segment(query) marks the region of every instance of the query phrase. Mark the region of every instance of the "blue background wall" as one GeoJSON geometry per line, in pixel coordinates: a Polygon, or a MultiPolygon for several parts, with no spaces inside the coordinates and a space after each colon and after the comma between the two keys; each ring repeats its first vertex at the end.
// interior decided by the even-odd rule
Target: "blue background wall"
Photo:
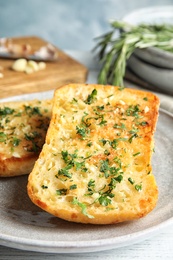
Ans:
{"type": "Polygon", "coordinates": [[[118,19],[135,9],[151,6],[168,5],[173,5],[173,0],[97,0],[0,0],[0,37],[8,37],[26,35],[35,35],[40,36],[56,45],[57,46],[62,49],[87,51],[92,49],[95,44],[94,39],[110,29],[108,22],[111,19],[118,19]]]}

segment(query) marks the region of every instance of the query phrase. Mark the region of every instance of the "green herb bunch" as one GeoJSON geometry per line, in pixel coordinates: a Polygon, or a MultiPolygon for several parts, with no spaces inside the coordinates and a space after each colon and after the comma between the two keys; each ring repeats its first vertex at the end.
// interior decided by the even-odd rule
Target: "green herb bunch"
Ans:
{"type": "Polygon", "coordinates": [[[125,74],[126,64],[132,53],[138,48],[143,49],[149,47],[156,47],[166,51],[173,52],[173,25],[165,24],[141,24],[134,26],[121,21],[114,21],[110,23],[112,29],[111,31],[101,36],[96,38],[98,42],[93,51],[97,51],[98,57],[101,63],[101,67],[100,72],[98,76],[98,83],[103,84],[110,84],[119,86],[123,88],[123,78],[125,74]],[[118,32],[118,37],[116,36],[118,32]]]}

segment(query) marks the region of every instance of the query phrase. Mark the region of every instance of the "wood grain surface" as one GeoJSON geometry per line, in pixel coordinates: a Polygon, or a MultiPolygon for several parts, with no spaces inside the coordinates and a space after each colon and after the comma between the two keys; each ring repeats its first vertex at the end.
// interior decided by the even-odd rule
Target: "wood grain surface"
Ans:
{"type": "MultiPolygon", "coordinates": [[[[56,47],[58,54],[58,60],[53,62],[46,62],[46,69],[35,72],[31,74],[27,74],[24,72],[16,72],[11,69],[14,59],[6,59],[0,58],[0,66],[4,69],[1,71],[5,77],[0,78],[0,98],[4,98],[10,96],[12,96],[29,93],[40,92],[55,89],[61,86],[61,85],[74,82],[79,83],[83,83],[86,81],[87,73],[87,68],[83,65],[66,54],[62,51],[56,47]]],[[[47,45],[47,41],[37,37],[33,36],[31,37],[24,37],[12,38],[13,42],[19,44],[29,44],[35,52],[41,47],[47,45]]]]}

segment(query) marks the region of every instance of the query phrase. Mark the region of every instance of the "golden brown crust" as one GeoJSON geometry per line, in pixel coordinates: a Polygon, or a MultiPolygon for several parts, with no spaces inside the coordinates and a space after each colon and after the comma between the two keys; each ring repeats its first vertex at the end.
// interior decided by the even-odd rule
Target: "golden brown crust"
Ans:
{"type": "Polygon", "coordinates": [[[0,106],[0,177],[8,177],[21,175],[30,173],[44,143],[47,130],[50,121],[52,104],[50,100],[32,100],[30,101],[11,102],[1,103],[0,106]]]}
{"type": "Polygon", "coordinates": [[[100,224],[110,224],[137,219],[143,217],[147,214],[155,207],[158,197],[158,190],[154,176],[152,173],[151,160],[153,148],[153,137],[156,126],[158,114],[159,100],[153,93],[130,89],[119,90],[118,87],[89,84],[70,84],[59,89],[55,92],[53,104],[53,111],[50,125],[46,137],[46,141],[40,154],[29,177],[27,187],[29,196],[34,203],[44,210],[60,218],[70,221],[83,223],[100,224]]]}
{"type": "Polygon", "coordinates": [[[2,158],[0,161],[0,177],[10,177],[17,176],[21,175],[28,174],[31,172],[35,162],[37,160],[38,156],[39,155],[30,155],[30,156],[19,158],[11,157],[13,158],[8,158],[3,160],[2,158]]]}

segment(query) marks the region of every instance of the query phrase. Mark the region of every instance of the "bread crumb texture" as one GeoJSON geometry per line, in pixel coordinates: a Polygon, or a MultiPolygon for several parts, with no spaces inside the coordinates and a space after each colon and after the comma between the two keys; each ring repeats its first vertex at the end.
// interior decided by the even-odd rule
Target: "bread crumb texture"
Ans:
{"type": "Polygon", "coordinates": [[[152,173],[151,160],[153,149],[153,135],[155,130],[158,114],[159,100],[154,94],[142,91],[125,88],[121,91],[119,87],[87,84],[70,84],[56,90],[54,95],[52,116],[45,143],[38,159],[29,177],[28,184],[28,194],[33,202],[44,210],[60,218],[70,221],[83,223],[102,224],[111,224],[141,218],[151,211],[155,207],[158,197],[158,191],[155,179],[152,173]]]}
{"type": "Polygon", "coordinates": [[[10,102],[0,103],[0,177],[7,177],[21,175],[30,173],[37,158],[41,150],[44,143],[47,130],[50,122],[52,107],[52,101],[48,100],[34,100],[30,101],[10,102]]]}

